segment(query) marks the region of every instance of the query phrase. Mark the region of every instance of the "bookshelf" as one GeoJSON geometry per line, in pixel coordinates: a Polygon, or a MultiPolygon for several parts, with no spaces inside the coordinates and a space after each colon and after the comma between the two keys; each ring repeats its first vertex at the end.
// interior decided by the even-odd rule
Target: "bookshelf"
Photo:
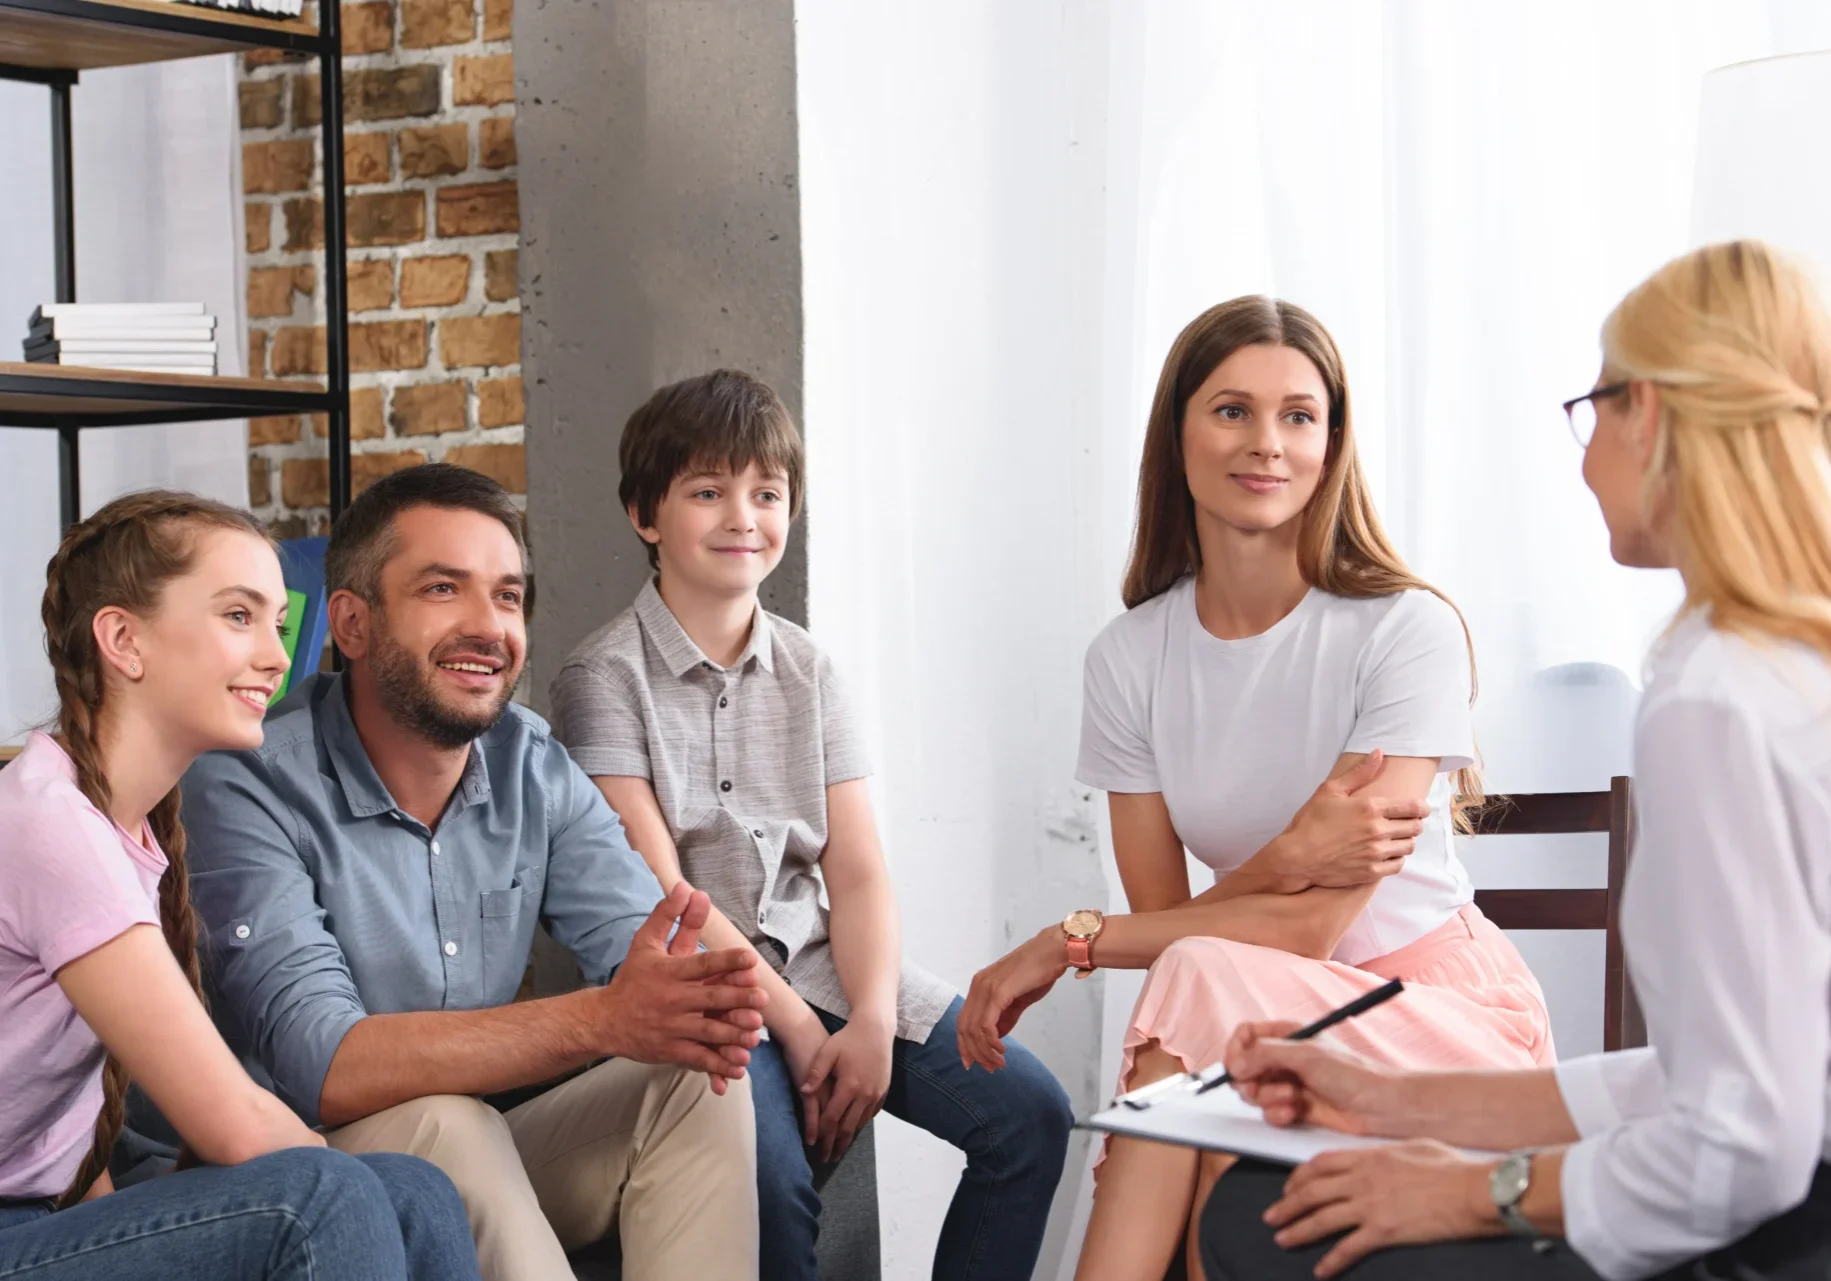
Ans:
{"type": "Polygon", "coordinates": [[[349,398],[340,32],[337,0],[321,0],[322,25],[212,9],[170,0],[0,0],[0,78],[42,84],[50,91],[55,302],[77,302],[70,96],[83,71],[268,47],[319,60],[322,95],[321,144],[324,184],[326,336],[327,376],[323,385],[240,378],[129,373],[53,365],[0,362],[0,426],[52,429],[59,437],[60,512],[65,527],[80,518],[79,436],[82,429],[298,413],[325,413],[328,419],[331,516],[347,507],[350,495],[349,398]]]}

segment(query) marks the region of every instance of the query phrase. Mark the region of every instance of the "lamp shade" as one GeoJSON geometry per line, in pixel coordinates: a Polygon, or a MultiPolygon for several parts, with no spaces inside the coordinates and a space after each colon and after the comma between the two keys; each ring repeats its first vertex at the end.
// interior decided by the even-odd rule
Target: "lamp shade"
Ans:
{"type": "Polygon", "coordinates": [[[1735,238],[1758,238],[1809,260],[1823,281],[1831,264],[1831,167],[1823,162],[1827,126],[1831,124],[1831,50],[1761,59],[1727,66],[1708,73],[1703,79],[1692,214],[1692,238],[1697,245],[1735,238]]]}

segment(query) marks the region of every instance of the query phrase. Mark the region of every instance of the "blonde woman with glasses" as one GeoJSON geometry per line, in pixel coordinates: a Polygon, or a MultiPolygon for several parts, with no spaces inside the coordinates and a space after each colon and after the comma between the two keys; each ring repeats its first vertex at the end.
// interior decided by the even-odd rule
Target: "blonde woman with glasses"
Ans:
{"type": "Polygon", "coordinates": [[[1566,404],[1619,564],[1681,571],[1686,605],[1651,657],[1636,733],[1636,851],[1625,889],[1621,928],[1653,1046],[1529,1071],[1401,1073],[1361,1061],[1322,1041],[1287,1042],[1290,1024],[1251,1024],[1235,1034],[1226,1059],[1244,1089],[1274,1123],[1306,1122],[1409,1141],[1377,1149],[1324,1155],[1294,1170],[1244,1162],[1218,1184],[1202,1218],[1202,1257],[1209,1281],[1346,1276],[1357,1278],[1733,1278],[1737,1281],[1824,1281],[1831,1273],[1831,599],[1831,324],[1803,271],[1760,243],[1711,245],[1669,264],[1623,299],[1602,327],[1603,370],[1593,391],[1566,404]],[[1513,1154],[1476,1160],[1443,1144],[1513,1154]]]}

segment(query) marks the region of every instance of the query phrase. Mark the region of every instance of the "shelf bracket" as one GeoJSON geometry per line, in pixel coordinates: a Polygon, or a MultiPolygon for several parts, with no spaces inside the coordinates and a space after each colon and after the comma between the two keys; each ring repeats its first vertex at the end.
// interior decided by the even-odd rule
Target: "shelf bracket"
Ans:
{"type": "Polygon", "coordinates": [[[0,80],[8,80],[49,85],[74,84],[79,74],[73,69],[28,66],[0,63],[0,80]]]}

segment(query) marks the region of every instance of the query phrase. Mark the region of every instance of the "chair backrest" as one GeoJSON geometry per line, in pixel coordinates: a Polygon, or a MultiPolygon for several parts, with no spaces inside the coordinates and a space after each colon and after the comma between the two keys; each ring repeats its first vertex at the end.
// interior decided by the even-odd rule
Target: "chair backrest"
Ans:
{"type": "Polygon", "coordinates": [[[1642,1046],[1647,1042],[1644,1022],[1627,974],[1619,930],[1619,905],[1631,851],[1632,824],[1631,779],[1617,776],[1608,791],[1493,795],[1472,815],[1476,835],[1564,834],[1606,832],[1609,836],[1607,885],[1600,889],[1516,889],[1476,891],[1475,905],[1500,928],[1512,930],[1601,930],[1605,932],[1604,1049],[1613,1050],[1642,1046]]]}

